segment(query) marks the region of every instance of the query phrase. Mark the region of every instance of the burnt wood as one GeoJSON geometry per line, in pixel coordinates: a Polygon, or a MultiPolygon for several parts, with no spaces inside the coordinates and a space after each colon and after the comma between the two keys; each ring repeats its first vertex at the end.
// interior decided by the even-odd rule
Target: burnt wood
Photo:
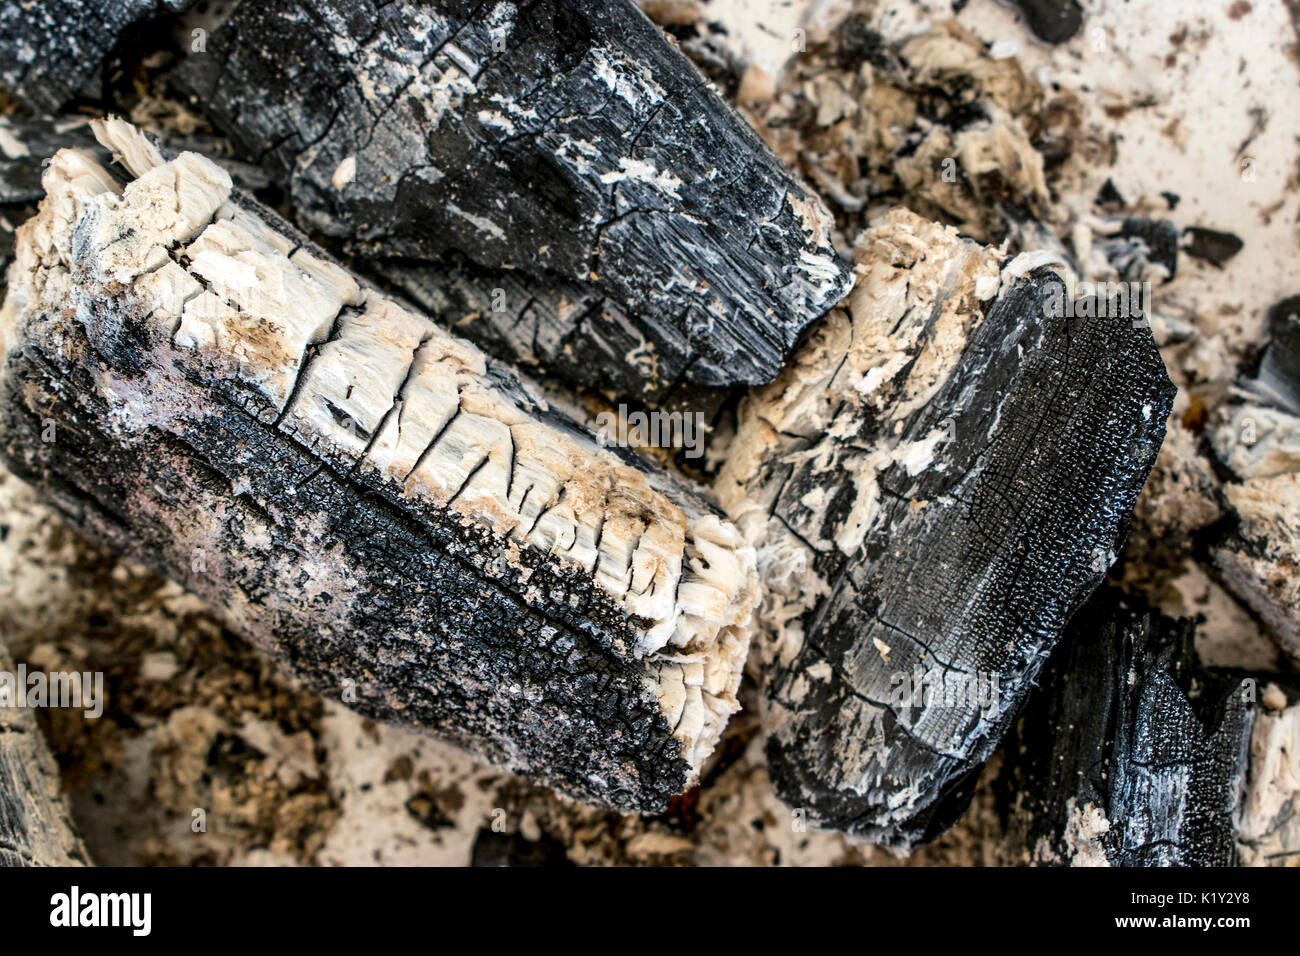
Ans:
{"type": "Polygon", "coordinates": [[[1027,862],[1127,866],[1232,866],[1238,862],[1235,820],[1241,811],[1258,681],[1201,667],[1194,652],[1192,622],[1174,620],[1111,588],[1103,588],[1074,616],[1006,746],[1004,767],[997,786],[1008,821],[1024,847],[1027,862]]]}

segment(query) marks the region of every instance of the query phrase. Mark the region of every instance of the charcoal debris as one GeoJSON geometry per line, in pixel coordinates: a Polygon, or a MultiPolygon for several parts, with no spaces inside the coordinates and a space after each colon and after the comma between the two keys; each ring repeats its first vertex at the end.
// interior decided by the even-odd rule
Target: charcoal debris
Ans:
{"type": "Polygon", "coordinates": [[[1184,248],[1188,255],[1220,267],[1239,252],[1244,246],[1243,241],[1234,234],[1202,227],[1189,227],[1184,232],[1183,238],[1184,248]]]}
{"type": "Polygon", "coordinates": [[[1125,281],[1149,281],[1157,269],[1162,270],[1154,275],[1160,283],[1176,278],[1180,234],[1176,225],[1168,219],[1157,220],[1129,217],[1120,221],[1119,228],[1110,235],[1098,239],[1094,243],[1125,281]]]}
{"type": "Polygon", "coordinates": [[[1047,43],[1056,44],[1064,43],[1076,34],[1081,27],[1083,19],[1083,10],[1077,0],[1013,0],[1023,14],[1029,27],[1036,37],[1047,43]]]}

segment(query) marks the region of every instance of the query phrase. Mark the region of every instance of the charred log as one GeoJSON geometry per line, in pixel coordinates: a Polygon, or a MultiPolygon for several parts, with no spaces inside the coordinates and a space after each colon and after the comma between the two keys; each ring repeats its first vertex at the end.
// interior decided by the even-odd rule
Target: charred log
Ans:
{"type": "Polygon", "coordinates": [[[690,783],[734,710],[754,594],[753,555],[738,534],[688,489],[636,460],[599,447],[592,435],[549,406],[514,373],[358,280],[253,201],[234,191],[224,170],[193,152],[169,161],[126,124],[113,120],[96,128],[130,173],[112,173],[77,150],[57,153],[44,180],[47,195],[36,218],[22,227],[0,328],[4,356],[0,451],[13,471],[38,487],[89,535],[186,585],[304,683],[374,718],[434,732],[584,799],[627,810],[659,810],[690,783]]]}
{"type": "Polygon", "coordinates": [[[633,396],[655,398],[679,383],[710,386],[771,381],[805,327],[839,301],[852,278],[830,243],[830,217],[631,0],[594,5],[555,0],[529,4],[460,2],[375,4],[278,0],[240,5],[200,55],[191,55],[178,72],[181,84],[248,157],[256,158],[286,187],[304,224],[352,243],[395,285],[499,356],[633,396]]]}
{"type": "Polygon", "coordinates": [[[718,485],[720,498],[749,540],[758,544],[765,589],[760,631],[770,660],[765,687],[769,769],[781,796],[814,824],[842,828],[901,848],[933,836],[956,819],[977,770],[999,742],[1071,614],[1096,586],[1121,546],[1135,500],[1159,449],[1174,393],[1143,317],[1094,298],[1065,304],[1063,280],[1042,255],[1027,254],[1002,268],[998,252],[958,238],[956,231],[898,210],[865,234],[858,251],[863,273],[845,311],[832,312],[779,380],[749,398],[718,485]]]}
{"type": "MultiPolygon", "coordinates": [[[[388,281],[500,357],[656,403],[683,384],[704,386],[765,382],[774,377],[805,327],[841,299],[852,277],[831,246],[829,215],[630,0],[595,6],[559,0],[521,5],[466,1],[324,4],[279,0],[173,21],[185,61],[174,77],[199,107],[287,189],[303,225],[344,241],[388,281]]],[[[184,0],[128,4],[106,19],[90,5],[71,0],[57,5],[58,27],[17,21],[0,46],[0,81],[35,111],[54,110],[77,95],[95,97],[104,60],[135,24],[194,6],[184,0]]]]}

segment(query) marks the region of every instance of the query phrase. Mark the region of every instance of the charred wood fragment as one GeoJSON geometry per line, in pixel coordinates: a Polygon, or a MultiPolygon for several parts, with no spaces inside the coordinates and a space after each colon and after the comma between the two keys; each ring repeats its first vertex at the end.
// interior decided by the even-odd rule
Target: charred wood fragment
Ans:
{"type": "Polygon", "coordinates": [[[1244,241],[1234,234],[1202,227],[1189,227],[1184,234],[1185,249],[1188,255],[1220,267],[1239,252],[1244,247],[1244,241]]]}
{"type": "Polygon", "coordinates": [[[96,126],[128,172],[109,171],[84,152],[62,150],[50,165],[39,215],[21,228],[1,324],[0,449],[10,469],[36,486],[89,535],[186,585],[305,684],[377,719],[434,732],[586,800],[627,810],[660,810],[690,783],[734,710],[755,590],[752,549],[690,489],[634,459],[601,448],[590,433],[551,407],[518,375],[357,279],[232,185],[221,167],[192,152],[167,161],[152,144],[119,120],[96,126]]]}
{"type": "Polygon", "coordinates": [[[857,253],[863,272],[847,306],[822,322],[783,376],[742,404],[740,426],[717,485],[720,498],[746,537],[757,544],[765,589],[758,636],[769,660],[764,689],[769,769],[781,797],[813,822],[902,848],[935,836],[963,810],[974,776],[1000,740],[1071,614],[1097,585],[1125,538],[1131,510],[1160,447],[1174,392],[1141,313],[1127,314],[1093,298],[1062,312],[1062,278],[1041,255],[1025,254],[1002,267],[1000,254],[903,210],[895,210],[863,235],[857,253]]]}
{"type": "Polygon", "coordinates": [[[115,47],[135,26],[157,17],[177,13],[193,5],[196,0],[117,0],[108,4],[94,0],[44,0],[38,2],[0,4],[0,85],[37,113],[53,113],[76,98],[98,99],[102,93],[103,70],[115,47]]]}
{"type": "Polygon", "coordinates": [[[314,0],[273,0],[238,6],[201,55],[190,55],[176,73],[181,86],[246,155],[263,164],[287,190],[304,225],[350,243],[393,284],[499,356],[632,396],[654,399],[680,383],[708,386],[771,381],[804,329],[841,299],[852,276],[831,245],[829,214],[630,0],[587,5],[569,0],[486,4],[469,0],[325,3],[314,0]]]}
{"type": "Polygon", "coordinates": [[[1300,764],[1296,756],[1300,751],[1300,686],[1293,675],[1257,678],[1257,699],[1244,796],[1236,824],[1239,855],[1243,865],[1289,866],[1300,858],[1300,764]]]}
{"type": "Polygon", "coordinates": [[[1024,16],[1029,27],[1035,36],[1047,43],[1058,44],[1066,42],[1078,32],[1083,22],[1083,9],[1077,0],[1013,0],[1024,16]]]}
{"type": "MultiPolygon", "coordinates": [[[[18,708],[12,694],[26,690],[10,685],[0,689],[0,867],[53,866],[87,865],[89,858],[61,792],[57,766],[38,728],[31,710],[18,708]]],[[[6,650],[0,643],[0,672],[11,678],[16,672],[6,650]]]]}
{"type": "Polygon", "coordinates": [[[1193,624],[1170,619],[1111,588],[1102,589],[1074,616],[1006,746],[1004,767],[997,784],[1004,810],[1024,850],[1026,863],[1131,866],[1229,866],[1238,863],[1236,822],[1242,812],[1257,689],[1255,680],[1201,668],[1192,645],[1193,624]]]}
{"type": "Polygon", "coordinates": [[[1258,615],[1278,643],[1293,659],[1300,660],[1300,575],[1297,564],[1300,553],[1300,295],[1277,302],[1269,311],[1270,341],[1261,358],[1256,376],[1240,380],[1232,401],[1225,404],[1210,435],[1211,448],[1232,479],[1223,484],[1223,493],[1231,514],[1229,520],[1213,530],[1208,546],[1211,559],[1227,586],[1258,615]]]}

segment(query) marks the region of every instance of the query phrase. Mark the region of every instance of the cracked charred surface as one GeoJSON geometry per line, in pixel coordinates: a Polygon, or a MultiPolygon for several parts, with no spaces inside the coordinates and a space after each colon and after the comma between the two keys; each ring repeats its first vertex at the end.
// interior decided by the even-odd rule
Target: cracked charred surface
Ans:
{"type": "Polygon", "coordinates": [[[51,163],[39,216],[21,228],[0,328],[5,402],[0,449],[14,472],[38,487],[89,535],[186,585],[307,685],[376,718],[435,732],[583,799],[627,810],[660,810],[692,781],[734,709],[755,592],[752,549],[692,491],[635,460],[598,447],[590,433],[547,406],[517,375],[355,279],[232,185],[221,168],[192,152],[169,161],[127,124],[111,120],[96,131],[134,178],[124,183],[82,151],[62,150],[51,163]]]}
{"type": "Polygon", "coordinates": [[[580,383],[654,400],[681,383],[703,386],[770,382],[806,326],[841,300],[852,274],[830,244],[831,217],[630,0],[593,5],[561,0],[524,3],[468,1],[324,4],[305,0],[240,5],[209,43],[209,53],[189,57],[177,73],[181,84],[245,153],[263,163],[287,187],[301,220],[328,235],[351,240],[388,280],[499,357],[536,365],[580,383]]]}
{"type": "Polygon", "coordinates": [[[720,499],[758,553],[764,588],[759,638],[768,661],[764,692],[770,770],[781,797],[818,825],[842,828],[901,849],[943,831],[963,809],[979,767],[996,746],[1070,615],[1098,583],[1124,538],[1134,501],[1158,452],[1174,392],[1147,328],[1127,317],[1052,317],[1050,303],[1062,284],[1043,256],[1021,256],[1001,270],[998,252],[959,238],[956,231],[897,209],[862,236],[858,250],[862,273],[847,309],[833,312],[776,382],[749,397],[717,487],[720,499]]]}
{"type": "MultiPolygon", "coordinates": [[[[57,766],[38,728],[31,710],[14,708],[13,701],[0,698],[0,867],[86,865],[89,859],[61,793],[57,766]]],[[[0,671],[14,675],[14,666],[4,645],[0,643],[0,671]]]]}
{"type": "Polygon", "coordinates": [[[43,0],[39,2],[7,3],[0,7],[0,85],[37,111],[52,113],[79,96],[96,97],[100,94],[103,68],[115,45],[132,27],[151,18],[181,11],[193,5],[196,0],[117,0],[111,4],[84,0],[43,0]]]}
{"type": "Polygon", "coordinates": [[[1241,813],[1254,718],[1255,680],[1201,668],[1193,648],[1193,625],[1170,618],[1104,587],[1074,616],[1007,745],[1007,762],[998,783],[1006,814],[1024,847],[1027,863],[1129,866],[1229,866],[1238,864],[1236,820],[1241,813]]]}
{"type": "Polygon", "coordinates": [[[1269,311],[1270,341],[1261,358],[1257,376],[1239,381],[1234,402],[1225,404],[1209,439],[1216,456],[1237,480],[1225,482],[1222,489],[1234,519],[1210,545],[1210,555],[1228,587],[1258,615],[1289,657],[1300,662],[1300,296],[1293,296],[1276,303],[1269,311]]]}

